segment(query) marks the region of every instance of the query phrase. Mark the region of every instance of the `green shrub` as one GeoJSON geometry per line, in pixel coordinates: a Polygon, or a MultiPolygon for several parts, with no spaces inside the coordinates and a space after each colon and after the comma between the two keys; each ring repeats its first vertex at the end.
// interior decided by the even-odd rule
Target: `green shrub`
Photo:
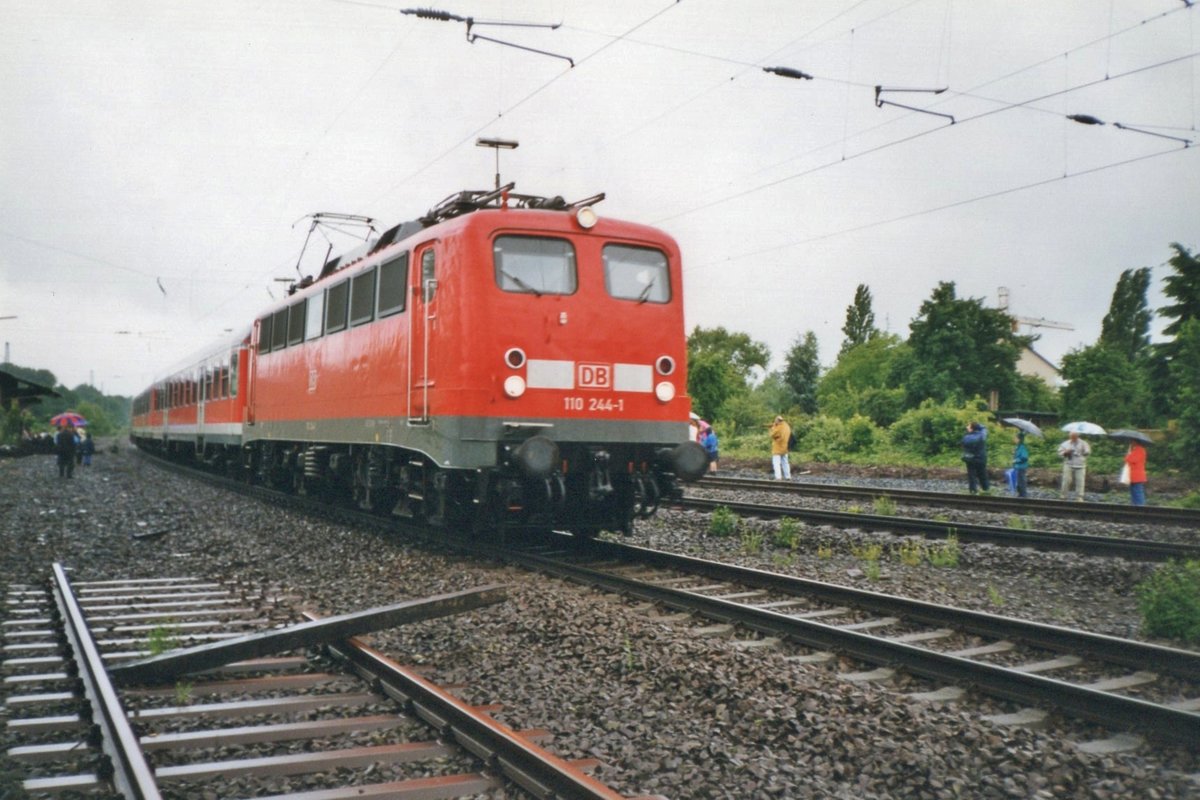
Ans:
{"type": "Polygon", "coordinates": [[[1185,496],[1171,502],[1169,505],[1177,507],[1193,509],[1200,509],[1200,490],[1185,496]]]}
{"type": "Polygon", "coordinates": [[[1145,631],[1147,634],[1191,642],[1200,641],[1200,560],[1191,560],[1184,562],[1171,561],[1160,567],[1136,588],[1145,631]]]}
{"type": "Polygon", "coordinates": [[[845,422],[835,417],[821,415],[806,417],[797,421],[794,430],[797,440],[797,449],[813,461],[824,463],[835,461],[844,450],[845,440],[845,422]]]}
{"type": "Polygon", "coordinates": [[[931,564],[936,567],[954,567],[958,565],[960,556],[960,549],[957,534],[952,533],[942,542],[931,546],[926,553],[931,564]]]}
{"type": "Polygon", "coordinates": [[[875,514],[881,516],[894,516],[897,510],[897,506],[894,500],[885,494],[874,499],[873,506],[875,514]]]}
{"type": "Polygon", "coordinates": [[[709,534],[720,537],[728,537],[733,535],[736,531],[738,523],[738,516],[727,507],[723,506],[719,506],[712,512],[709,529],[709,534]]]}
{"type": "Polygon", "coordinates": [[[878,435],[880,431],[872,421],[872,420],[864,416],[856,415],[845,423],[843,435],[843,446],[845,451],[851,453],[869,453],[874,449],[878,435]]]}
{"type": "Polygon", "coordinates": [[[760,553],[762,549],[764,541],[764,535],[761,531],[751,530],[743,530],[741,537],[742,552],[748,555],[756,555],[760,553]]]}
{"type": "Polygon", "coordinates": [[[911,539],[904,541],[894,548],[894,553],[904,565],[912,567],[919,566],[924,558],[925,549],[924,544],[921,540],[911,539]]]}
{"type": "Polygon", "coordinates": [[[893,443],[897,446],[923,456],[935,456],[948,453],[959,453],[967,421],[981,418],[981,414],[973,408],[966,409],[947,404],[939,405],[927,400],[918,408],[907,411],[888,429],[893,443]]]}
{"type": "Polygon", "coordinates": [[[799,541],[799,524],[796,519],[789,517],[785,517],[780,520],[773,536],[772,543],[777,547],[789,549],[795,549],[799,541]]]}

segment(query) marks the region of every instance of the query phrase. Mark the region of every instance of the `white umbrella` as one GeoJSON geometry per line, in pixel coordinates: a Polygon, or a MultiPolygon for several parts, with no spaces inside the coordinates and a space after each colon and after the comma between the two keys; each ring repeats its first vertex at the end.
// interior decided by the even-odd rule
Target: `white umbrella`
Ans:
{"type": "Polygon", "coordinates": [[[1099,425],[1085,421],[1075,421],[1062,426],[1061,430],[1069,433],[1073,432],[1083,435],[1102,435],[1106,433],[1105,429],[1099,425]]]}
{"type": "Polygon", "coordinates": [[[1003,418],[1002,422],[1017,428],[1029,434],[1041,437],[1045,437],[1042,431],[1037,425],[1030,421],[1018,418],[1003,418]]]}

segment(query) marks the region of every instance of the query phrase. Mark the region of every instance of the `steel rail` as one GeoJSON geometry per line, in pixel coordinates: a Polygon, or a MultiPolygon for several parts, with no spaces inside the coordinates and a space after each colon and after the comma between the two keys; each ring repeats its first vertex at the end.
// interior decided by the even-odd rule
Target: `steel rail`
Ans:
{"type": "Polygon", "coordinates": [[[57,561],[53,566],[53,594],[63,621],[65,633],[74,653],[79,678],[92,710],[92,721],[99,729],[101,747],[112,769],[111,779],[115,787],[126,800],[161,800],[154,774],[145,759],[137,737],[131,727],[115,688],[109,679],[98,647],[92,635],[81,607],[73,592],[65,570],[57,561]]]}
{"type": "Polygon", "coordinates": [[[843,484],[819,484],[800,481],[776,481],[768,479],[717,477],[709,476],[691,486],[700,489],[757,490],[846,499],[871,499],[886,496],[898,502],[925,505],[935,505],[1001,513],[1093,519],[1125,523],[1168,524],[1200,529],[1200,511],[1162,506],[1135,506],[1033,498],[1021,498],[996,495],[973,495],[882,487],[878,488],[843,484]]]}
{"type": "Polygon", "coordinates": [[[679,507],[710,511],[722,506],[741,514],[768,517],[789,517],[816,524],[825,524],[837,527],[922,535],[928,538],[955,536],[961,541],[981,542],[1009,546],[1031,547],[1036,549],[1075,552],[1091,555],[1118,556],[1132,559],[1161,561],[1176,558],[1200,558],[1200,544],[1161,542],[1148,540],[990,526],[948,521],[938,521],[906,517],[862,514],[719,500],[707,498],[686,497],[674,503],[679,507]]]}
{"type": "Polygon", "coordinates": [[[443,735],[449,735],[470,752],[487,761],[526,791],[543,800],[624,800],[623,796],[527,740],[487,715],[475,712],[471,707],[356,638],[327,647],[332,654],[350,663],[364,678],[379,685],[382,691],[393,699],[408,706],[443,735]]]}
{"type": "MultiPolygon", "coordinates": [[[[1029,705],[1058,708],[1072,716],[1110,726],[1141,730],[1152,738],[1192,747],[1200,746],[1200,714],[924,648],[736,602],[652,584],[526,552],[517,553],[494,550],[494,555],[538,567],[549,574],[665,605],[678,610],[698,612],[707,617],[822,649],[834,651],[871,663],[900,666],[917,675],[952,684],[970,686],[991,695],[1029,705]]],[[[963,613],[956,626],[989,627],[995,635],[1013,636],[1032,644],[1045,644],[1059,634],[1074,642],[1091,642],[1087,650],[1110,662],[1133,663],[1166,671],[1168,667],[1193,676],[1200,673],[1200,655],[1034,623],[992,617],[990,626],[985,621],[989,615],[944,608],[942,614],[963,613]]],[[[937,606],[873,593],[860,593],[871,607],[937,619],[937,606]]],[[[670,564],[702,563],[714,565],[716,576],[729,566],[636,548],[626,548],[638,554],[637,563],[666,566],[670,564]]],[[[829,595],[846,598],[861,596],[856,590],[826,584],[829,595]]],[[[597,542],[600,557],[615,556],[623,546],[597,542]]],[[[757,573],[763,581],[772,573],[757,573]]]]}

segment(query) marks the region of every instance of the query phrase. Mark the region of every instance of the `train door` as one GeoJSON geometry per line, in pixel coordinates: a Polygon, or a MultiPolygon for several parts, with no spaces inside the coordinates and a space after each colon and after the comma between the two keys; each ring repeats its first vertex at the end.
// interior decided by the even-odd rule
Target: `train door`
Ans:
{"type": "Polygon", "coordinates": [[[415,252],[415,261],[419,268],[413,270],[415,276],[413,312],[410,316],[411,331],[409,354],[409,424],[424,424],[429,422],[431,392],[435,385],[433,371],[434,351],[436,343],[437,291],[438,284],[434,243],[431,242],[415,252]]]}
{"type": "Polygon", "coordinates": [[[213,369],[207,366],[200,369],[200,384],[198,388],[197,409],[197,433],[202,436],[204,432],[206,408],[211,394],[213,369]]]}
{"type": "Polygon", "coordinates": [[[255,388],[257,381],[257,367],[258,355],[263,344],[262,337],[262,321],[258,320],[254,323],[251,341],[246,349],[244,358],[246,374],[246,379],[244,383],[245,399],[243,407],[243,417],[245,425],[255,425],[255,388]]]}

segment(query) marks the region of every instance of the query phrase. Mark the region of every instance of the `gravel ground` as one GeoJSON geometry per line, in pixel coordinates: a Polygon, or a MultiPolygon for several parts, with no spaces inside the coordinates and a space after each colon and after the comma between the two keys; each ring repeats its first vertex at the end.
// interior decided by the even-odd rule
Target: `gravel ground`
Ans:
{"type": "MultiPolygon", "coordinates": [[[[980,718],[1015,708],[980,698],[949,705],[917,704],[900,695],[923,687],[903,676],[892,684],[850,684],[837,673],[865,668],[852,662],[805,666],[783,660],[783,652],[739,651],[727,639],[698,637],[695,624],[665,622],[622,598],[309,518],[221,492],[162,471],[123,450],[99,455],[71,481],[57,479],[51,456],[0,461],[0,584],[37,580],[56,559],[74,568],[79,580],[121,576],[190,575],[279,586],[326,615],[498,582],[509,585],[509,600],[500,606],[380,633],[373,642],[403,663],[423,664],[434,681],[466,684],[464,700],[505,704],[498,717],[513,728],[547,728],[557,735],[550,748],[563,758],[596,757],[608,764],[598,776],[623,795],[658,794],[671,798],[1173,798],[1200,797],[1200,762],[1196,754],[1149,744],[1129,754],[1089,755],[1069,742],[1109,735],[1057,717],[1043,730],[996,727],[980,718]],[[161,537],[133,540],[130,533],[166,529],[161,537]]],[[[747,553],[740,540],[708,538],[706,517],[666,512],[638,529],[634,541],[927,599],[1114,634],[1139,635],[1130,589],[1147,573],[1145,564],[989,547],[964,547],[958,568],[907,567],[886,555],[878,579],[869,581],[853,551],[876,536],[805,527],[794,551],[769,545],[775,523],[747,522],[767,542],[758,553],[747,553]]],[[[0,755],[0,775],[13,771],[0,755]]]]}

